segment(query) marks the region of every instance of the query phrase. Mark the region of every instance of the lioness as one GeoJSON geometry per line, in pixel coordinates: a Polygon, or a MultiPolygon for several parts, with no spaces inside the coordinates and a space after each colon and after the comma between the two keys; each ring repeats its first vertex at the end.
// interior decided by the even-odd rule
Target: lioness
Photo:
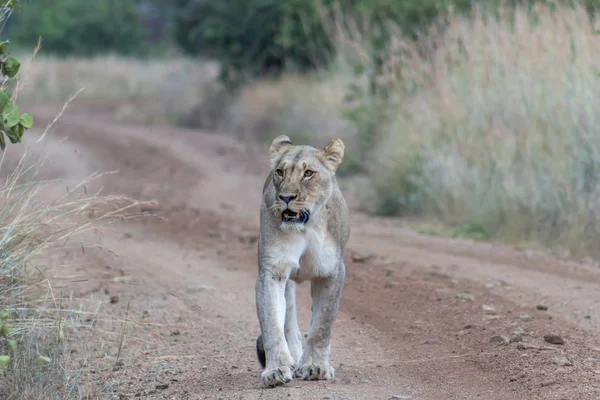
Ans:
{"type": "Polygon", "coordinates": [[[348,209],[334,174],[342,162],[345,146],[339,138],[333,139],[322,151],[310,146],[293,146],[288,136],[282,135],[274,139],[270,146],[270,162],[271,170],[264,185],[260,213],[260,236],[258,246],[259,271],[256,283],[256,303],[261,332],[256,344],[258,357],[263,369],[261,378],[264,386],[273,387],[290,382],[294,376],[305,380],[332,379],[335,371],[330,362],[330,348],[332,327],[338,310],[345,277],[344,250],[350,234],[348,209]],[[307,280],[311,281],[312,317],[304,350],[302,348],[302,337],[297,320],[295,294],[295,285],[307,280]]]}

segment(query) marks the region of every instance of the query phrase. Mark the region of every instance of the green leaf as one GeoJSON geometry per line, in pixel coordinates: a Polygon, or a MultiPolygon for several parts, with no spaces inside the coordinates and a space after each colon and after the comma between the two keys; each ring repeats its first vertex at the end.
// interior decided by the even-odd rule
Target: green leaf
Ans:
{"type": "Polygon", "coordinates": [[[4,54],[5,46],[9,44],[10,43],[9,40],[5,40],[5,41],[0,42],[0,55],[4,54]]]}
{"type": "Polygon", "coordinates": [[[33,125],[34,121],[33,119],[33,116],[27,113],[23,113],[20,117],[20,122],[18,123],[26,129],[30,129],[33,125]]]}
{"type": "Polygon", "coordinates": [[[0,327],[0,336],[4,336],[5,337],[9,336],[9,331],[8,324],[7,326],[4,322],[0,327]]]}
{"type": "Polygon", "coordinates": [[[0,91],[0,110],[3,110],[6,105],[8,104],[10,99],[8,94],[4,91],[0,91]]]}
{"type": "Polygon", "coordinates": [[[17,344],[16,340],[8,340],[8,344],[9,348],[14,352],[15,350],[16,352],[17,344]]]}
{"type": "Polygon", "coordinates": [[[10,356],[5,355],[1,355],[0,358],[0,373],[4,371],[7,368],[10,361],[10,356]]]}
{"type": "Polygon", "coordinates": [[[1,312],[0,313],[0,320],[5,320],[9,318],[9,313],[5,311],[1,312]]]}
{"type": "Polygon", "coordinates": [[[38,367],[41,368],[47,363],[48,363],[52,361],[49,357],[41,355],[38,355],[37,362],[38,367]]]}
{"type": "Polygon", "coordinates": [[[19,109],[17,105],[13,103],[8,103],[4,108],[2,112],[2,117],[5,128],[9,129],[13,127],[18,124],[19,124],[20,120],[19,109]]]}
{"type": "Polygon", "coordinates": [[[10,140],[13,144],[21,142],[22,137],[25,129],[22,125],[18,124],[16,125],[10,129],[10,131],[6,133],[10,140]]]}
{"type": "Polygon", "coordinates": [[[4,71],[6,75],[10,78],[14,77],[18,72],[21,65],[21,63],[16,57],[10,56],[4,63],[4,71]]]}

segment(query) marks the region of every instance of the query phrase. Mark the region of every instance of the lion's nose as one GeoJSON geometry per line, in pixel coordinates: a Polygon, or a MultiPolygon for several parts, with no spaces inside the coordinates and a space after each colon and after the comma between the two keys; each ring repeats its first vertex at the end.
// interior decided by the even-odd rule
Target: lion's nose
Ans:
{"type": "Polygon", "coordinates": [[[288,196],[280,195],[279,198],[287,204],[291,203],[289,202],[293,200],[298,196],[288,196]]]}

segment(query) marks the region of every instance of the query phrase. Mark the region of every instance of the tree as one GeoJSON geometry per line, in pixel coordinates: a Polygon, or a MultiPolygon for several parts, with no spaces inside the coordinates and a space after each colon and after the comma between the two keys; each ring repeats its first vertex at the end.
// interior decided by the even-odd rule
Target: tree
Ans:
{"type": "Polygon", "coordinates": [[[99,53],[115,52],[119,54],[134,55],[140,54],[147,50],[147,34],[142,23],[140,10],[134,0],[112,0],[92,1],[70,0],[38,0],[28,4],[12,17],[10,22],[8,32],[13,39],[23,45],[35,45],[41,36],[45,52],[64,56],[69,55],[92,56],[99,53]]]}
{"type": "Polygon", "coordinates": [[[175,19],[175,39],[182,49],[189,54],[200,55],[219,60],[222,64],[221,78],[228,84],[242,81],[247,77],[269,74],[278,74],[286,68],[305,70],[325,64],[333,51],[333,46],[321,23],[316,0],[179,0],[177,13],[175,19]]]}

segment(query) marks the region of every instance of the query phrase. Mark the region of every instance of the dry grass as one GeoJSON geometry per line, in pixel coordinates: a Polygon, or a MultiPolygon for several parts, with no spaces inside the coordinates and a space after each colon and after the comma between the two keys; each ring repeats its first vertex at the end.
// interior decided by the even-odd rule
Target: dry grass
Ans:
{"type": "Polygon", "coordinates": [[[512,242],[533,241],[564,248],[572,254],[599,253],[595,241],[600,232],[600,130],[597,119],[600,63],[600,38],[593,35],[594,28],[583,7],[571,9],[560,6],[552,13],[548,7],[536,6],[531,14],[521,7],[514,11],[504,10],[496,20],[476,11],[470,19],[449,15],[447,28],[442,34],[433,29],[427,40],[436,47],[427,57],[419,56],[413,45],[403,42],[392,43],[392,50],[408,48],[403,54],[389,60],[389,70],[401,71],[401,80],[389,79],[395,87],[394,103],[396,112],[380,150],[385,160],[376,171],[380,212],[420,212],[435,216],[446,224],[476,231],[486,237],[499,238],[512,242]]]}
{"type": "Polygon", "coordinates": [[[43,48],[33,63],[22,57],[27,80],[19,95],[19,101],[25,104],[62,102],[79,90],[83,89],[77,98],[79,103],[88,102],[120,105],[118,117],[139,122],[150,123],[176,122],[190,115],[196,107],[212,100],[211,95],[215,90],[215,79],[219,70],[215,63],[182,58],[141,60],[114,56],[89,59],[67,58],[60,58],[44,55],[43,48]]]}
{"type": "MultiPolygon", "coordinates": [[[[600,84],[600,37],[594,35],[594,25],[582,7],[569,8],[555,5],[555,12],[539,4],[530,12],[523,8],[500,10],[499,17],[494,18],[477,9],[469,18],[448,13],[445,29],[435,26],[417,42],[408,41],[399,32],[388,45],[385,74],[378,78],[391,92],[391,98],[383,102],[365,96],[357,108],[362,114],[348,113],[357,104],[348,104],[343,97],[350,81],[365,89],[366,81],[354,81],[343,60],[327,74],[299,82],[297,77],[286,82],[262,84],[272,93],[278,88],[283,110],[301,110],[312,117],[304,116],[297,121],[287,117],[281,128],[318,137],[340,135],[350,143],[360,143],[368,139],[371,153],[366,160],[375,195],[371,211],[393,215],[419,215],[446,226],[453,235],[518,243],[543,244],[573,255],[600,255],[595,243],[600,231],[600,132],[598,120],[600,84]],[[333,122],[350,122],[351,128],[338,131],[329,128],[333,122]],[[325,123],[314,117],[323,114],[323,110],[334,116],[325,123]],[[318,126],[312,125],[308,121],[319,121],[318,126]]],[[[362,59],[366,67],[371,67],[363,36],[346,34],[339,38],[343,54],[362,59]]],[[[247,103],[257,107],[262,94],[257,85],[249,90],[247,103]]],[[[365,162],[351,146],[347,155],[365,162]]]]}
{"type": "MultiPolygon", "coordinates": [[[[73,339],[82,328],[88,326],[89,311],[85,310],[78,299],[72,298],[61,280],[68,268],[64,252],[70,248],[86,249],[81,239],[114,222],[133,217],[142,205],[135,201],[120,196],[105,196],[87,192],[103,174],[93,174],[76,183],[55,179],[44,179],[52,154],[39,155],[35,150],[46,137],[51,125],[45,129],[37,142],[29,149],[25,143],[10,146],[0,159],[0,171],[4,172],[4,181],[0,185],[0,311],[8,312],[9,337],[0,337],[0,355],[10,355],[10,361],[0,377],[0,399],[12,399],[81,398],[82,394],[79,384],[79,373],[69,350],[73,339]],[[16,341],[16,347],[9,346],[11,341],[16,341]],[[22,152],[15,160],[15,152],[22,152]]],[[[34,132],[28,133],[28,143],[34,132]]]]}
{"type": "Polygon", "coordinates": [[[594,27],[582,7],[568,8],[554,4],[554,12],[539,4],[530,12],[524,8],[502,9],[495,19],[476,9],[469,18],[448,13],[444,29],[435,26],[416,43],[408,40],[398,31],[387,52],[386,72],[379,81],[391,90],[391,98],[383,102],[367,96],[349,103],[346,97],[350,84],[366,89],[367,80],[353,76],[349,65],[359,60],[368,68],[373,66],[365,47],[369,37],[339,35],[340,58],[331,69],[308,77],[288,76],[280,80],[258,82],[244,89],[238,99],[227,98],[214,83],[216,65],[180,59],[161,62],[128,60],[115,57],[85,61],[40,58],[29,74],[31,84],[22,91],[21,101],[56,101],[85,86],[81,99],[126,102],[119,116],[149,122],[182,122],[201,127],[267,140],[280,133],[288,134],[294,141],[322,145],[334,135],[344,138],[348,148],[342,172],[365,172],[373,183],[374,201],[369,209],[380,214],[419,215],[451,228],[456,234],[517,243],[538,243],[566,250],[570,254],[600,253],[593,244],[600,231],[600,194],[599,177],[600,133],[596,115],[597,97],[600,87],[600,38],[593,35],[594,27]]]}

